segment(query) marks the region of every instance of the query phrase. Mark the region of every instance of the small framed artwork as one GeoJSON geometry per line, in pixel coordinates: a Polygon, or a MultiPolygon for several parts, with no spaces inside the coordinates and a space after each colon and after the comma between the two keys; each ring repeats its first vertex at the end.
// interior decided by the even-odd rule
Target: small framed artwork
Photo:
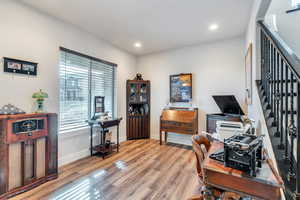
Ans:
{"type": "Polygon", "coordinates": [[[251,42],[250,44],[247,51],[245,58],[245,72],[246,78],[245,76],[246,83],[245,81],[246,97],[246,103],[249,105],[253,104],[252,103],[252,47],[253,49],[252,44],[251,42]]]}
{"type": "Polygon", "coordinates": [[[103,96],[95,96],[94,112],[95,112],[94,114],[96,115],[102,113],[106,112],[105,111],[105,97],[103,96]]]}
{"type": "Polygon", "coordinates": [[[171,75],[170,78],[170,102],[174,103],[175,102],[190,102],[192,99],[192,74],[190,73],[188,74],[183,74],[171,75]]]}
{"type": "Polygon", "coordinates": [[[28,75],[32,75],[36,76],[37,74],[37,67],[38,63],[31,62],[25,61],[9,58],[4,57],[4,72],[13,73],[24,74],[28,75]]]}

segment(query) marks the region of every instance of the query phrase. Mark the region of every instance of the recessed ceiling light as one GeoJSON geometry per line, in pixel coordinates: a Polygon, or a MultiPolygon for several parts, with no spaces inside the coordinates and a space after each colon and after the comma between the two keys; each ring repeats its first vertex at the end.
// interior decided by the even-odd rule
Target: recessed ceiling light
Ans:
{"type": "Polygon", "coordinates": [[[143,45],[139,42],[135,42],[134,45],[134,47],[139,48],[143,47],[141,46],[143,45]]]}
{"type": "Polygon", "coordinates": [[[209,30],[214,31],[218,29],[219,28],[218,24],[212,24],[209,26],[209,30]]]}

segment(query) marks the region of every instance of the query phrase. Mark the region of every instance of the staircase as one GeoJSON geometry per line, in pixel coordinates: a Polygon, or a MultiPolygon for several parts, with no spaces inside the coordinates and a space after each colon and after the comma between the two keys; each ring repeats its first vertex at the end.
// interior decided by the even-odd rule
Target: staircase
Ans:
{"type": "Polygon", "coordinates": [[[257,81],[257,85],[261,101],[269,131],[270,137],[274,151],[279,170],[285,184],[284,192],[285,192],[286,199],[300,199],[300,113],[300,60],[293,54],[276,33],[270,31],[266,25],[261,20],[257,23],[260,28],[260,43],[261,65],[261,80],[257,81]]]}

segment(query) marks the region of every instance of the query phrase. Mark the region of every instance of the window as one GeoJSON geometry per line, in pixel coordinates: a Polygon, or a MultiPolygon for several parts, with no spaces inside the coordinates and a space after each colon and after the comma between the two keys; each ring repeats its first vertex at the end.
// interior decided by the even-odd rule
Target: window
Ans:
{"type": "Polygon", "coordinates": [[[66,131],[78,128],[84,127],[87,125],[86,120],[90,119],[93,113],[94,97],[97,96],[105,96],[105,110],[109,112],[114,117],[115,80],[115,64],[104,61],[84,55],[78,53],[67,49],[61,48],[60,51],[60,120],[60,131],[66,131]]]}

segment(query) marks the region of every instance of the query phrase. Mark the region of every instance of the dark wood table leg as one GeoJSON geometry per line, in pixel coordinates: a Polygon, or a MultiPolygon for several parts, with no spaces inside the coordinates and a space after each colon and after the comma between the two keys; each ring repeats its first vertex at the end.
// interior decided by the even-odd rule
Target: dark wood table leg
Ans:
{"type": "Polygon", "coordinates": [[[167,142],[168,132],[165,132],[165,144],[167,144],[167,142]]]}
{"type": "Polygon", "coordinates": [[[162,131],[160,131],[160,145],[162,145],[162,131]]]}
{"type": "Polygon", "coordinates": [[[117,152],[119,152],[119,123],[117,126],[117,152]]]}
{"type": "Polygon", "coordinates": [[[92,157],[93,155],[93,125],[90,125],[90,153],[92,157]]]}
{"type": "MultiPolygon", "coordinates": [[[[106,149],[105,138],[105,128],[102,128],[101,142],[101,146],[102,144],[106,149]]],[[[105,156],[105,153],[104,152],[100,152],[102,153],[102,157],[104,160],[105,156]]]]}

